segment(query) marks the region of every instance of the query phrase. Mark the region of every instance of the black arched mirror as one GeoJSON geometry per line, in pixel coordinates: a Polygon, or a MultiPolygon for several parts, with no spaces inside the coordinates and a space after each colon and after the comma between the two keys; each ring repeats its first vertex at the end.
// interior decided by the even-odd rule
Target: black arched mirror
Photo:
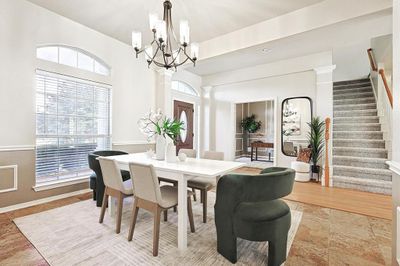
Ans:
{"type": "Polygon", "coordinates": [[[294,97],[285,99],[282,103],[281,118],[281,147],[282,151],[286,156],[297,157],[299,151],[303,148],[307,148],[308,144],[308,138],[309,128],[308,123],[310,123],[312,118],[312,102],[311,98],[307,97],[294,97]]]}

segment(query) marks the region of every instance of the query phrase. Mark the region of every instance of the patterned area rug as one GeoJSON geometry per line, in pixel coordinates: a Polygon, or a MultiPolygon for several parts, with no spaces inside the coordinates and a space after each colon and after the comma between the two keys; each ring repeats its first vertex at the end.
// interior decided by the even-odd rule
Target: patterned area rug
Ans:
{"type": "Polygon", "coordinates": [[[266,168],[271,167],[275,164],[273,162],[255,161],[251,161],[251,159],[247,157],[239,157],[241,158],[237,158],[235,161],[239,162],[246,163],[246,167],[257,168],[264,169],[266,168]]]}
{"type": "MultiPolygon", "coordinates": [[[[216,233],[214,221],[213,207],[215,200],[215,193],[210,192],[209,197],[208,220],[206,224],[202,223],[202,205],[198,202],[193,202],[193,208],[196,232],[191,234],[188,228],[188,249],[181,253],[177,248],[177,214],[170,209],[167,222],[161,222],[159,252],[158,257],[152,257],[153,221],[153,215],[140,209],[132,243],[127,241],[127,237],[132,209],[132,198],[125,198],[121,231],[119,235],[115,234],[115,220],[106,213],[104,224],[98,224],[100,209],[95,206],[95,202],[89,200],[47,211],[15,219],[15,223],[21,231],[51,265],[201,265],[232,265],[216,251],[216,233]]],[[[266,265],[267,260],[268,246],[267,242],[252,242],[238,239],[238,265],[266,265]]],[[[292,243],[302,217],[302,212],[292,210],[292,223],[288,239],[288,252],[292,243]]]]}

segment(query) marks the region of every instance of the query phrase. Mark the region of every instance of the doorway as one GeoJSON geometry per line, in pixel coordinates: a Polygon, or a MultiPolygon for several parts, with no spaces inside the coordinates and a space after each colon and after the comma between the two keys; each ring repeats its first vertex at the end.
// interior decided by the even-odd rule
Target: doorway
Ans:
{"type": "Polygon", "coordinates": [[[194,104],[181,101],[174,100],[174,119],[183,122],[183,130],[181,130],[176,147],[178,153],[181,148],[188,149],[193,149],[194,129],[194,104]]]}

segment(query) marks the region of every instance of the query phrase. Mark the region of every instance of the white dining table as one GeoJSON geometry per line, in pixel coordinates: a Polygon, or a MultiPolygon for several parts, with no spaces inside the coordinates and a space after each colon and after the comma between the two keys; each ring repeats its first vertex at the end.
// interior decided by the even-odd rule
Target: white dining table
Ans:
{"type": "MultiPolygon", "coordinates": [[[[118,164],[121,170],[125,170],[129,171],[129,163],[140,163],[151,164],[153,165],[158,176],[178,181],[178,238],[178,249],[183,250],[187,249],[187,188],[187,181],[194,177],[201,177],[210,178],[210,180],[216,180],[217,177],[225,174],[244,166],[244,163],[229,161],[223,161],[203,159],[193,158],[187,158],[187,160],[183,162],[178,161],[174,162],[167,162],[150,158],[144,153],[136,153],[132,154],[107,157],[114,159],[118,164]]],[[[134,172],[130,174],[134,177],[134,172]]]]}

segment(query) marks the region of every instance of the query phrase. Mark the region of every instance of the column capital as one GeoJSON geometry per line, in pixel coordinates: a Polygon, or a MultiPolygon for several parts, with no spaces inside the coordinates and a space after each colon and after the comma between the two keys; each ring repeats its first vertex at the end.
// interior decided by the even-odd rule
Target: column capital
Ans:
{"type": "Polygon", "coordinates": [[[173,70],[162,68],[156,70],[158,74],[159,73],[160,75],[169,76],[167,77],[172,77],[172,76],[174,72],[173,70]]]}
{"type": "Polygon", "coordinates": [[[314,68],[314,72],[315,71],[317,75],[331,73],[336,69],[336,65],[327,65],[329,66],[325,66],[314,68]]]}

